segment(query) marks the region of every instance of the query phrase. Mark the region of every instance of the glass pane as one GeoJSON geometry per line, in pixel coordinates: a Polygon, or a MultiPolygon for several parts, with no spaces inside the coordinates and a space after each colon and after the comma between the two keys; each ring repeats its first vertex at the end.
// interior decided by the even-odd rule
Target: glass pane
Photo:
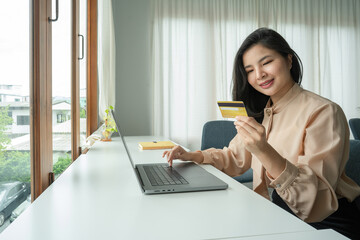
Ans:
{"type": "Polygon", "coordinates": [[[59,16],[58,21],[52,23],[52,101],[53,103],[52,110],[53,132],[53,170],[56,179],[71,163],[71,0],[63,0],[59,2],[59,16]]]}
{"type": "Polygon", "coordinates": [[[30,6],[30,1],[18,0],[0,1],[0,64],[1,68],[0,85],[0,233],[25,210],[31,203],[30,195],[31,191],[30,186],[30,128],[29,69],[30,50],[29,46],[30,6]]]}
{"type": "Polygon", "coordinates": [[[87,45],[87,40],[86,42],[87,36],[87,0],[80,0],[80,31],[79,29],[80,34],[84,37],[84,39],[83,43],[81,41],[81,37],[80,40],[80,58],[82,55],[82,45],[83,47],[84,51],[84,55],[83,53],[84,58],[79,62],[80,82],[80,145],[81,147],[85,145],[86,135],[86,121],[87,115],[86,106],[86,87],[87,83],[86,81],[87,73],[86,69],[87,63],[87,51],[86,53],[87,45]],[[82,44],[85,43],[84,44],[84,47],[82,44]]]}

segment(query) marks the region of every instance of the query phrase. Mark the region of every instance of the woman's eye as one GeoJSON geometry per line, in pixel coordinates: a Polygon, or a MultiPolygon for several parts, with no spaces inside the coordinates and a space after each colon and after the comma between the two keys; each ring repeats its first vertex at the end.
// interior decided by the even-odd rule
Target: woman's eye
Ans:
{"type": "Polygon", "coordinates": [[[272,62],[272,60],[266,62],[262,65],[266,65],[272,62]]]}
{"type": "Polygon", "coordinates": [[[248,70],[247,73],[248,74],[254,71],[252,70],[248,70]]]}

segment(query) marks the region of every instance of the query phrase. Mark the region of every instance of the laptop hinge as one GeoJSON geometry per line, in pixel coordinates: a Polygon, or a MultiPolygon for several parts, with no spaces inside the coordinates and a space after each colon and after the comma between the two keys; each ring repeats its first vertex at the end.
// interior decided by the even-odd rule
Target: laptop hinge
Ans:
{"type": "Polygon", "coordinates": [[[140,173],[137,168],[133,169],[135,170],[138,177],[137,177],[143,189],[144,189],[143,186],[144,186],[143,179],[142,181],[140,173]]]}

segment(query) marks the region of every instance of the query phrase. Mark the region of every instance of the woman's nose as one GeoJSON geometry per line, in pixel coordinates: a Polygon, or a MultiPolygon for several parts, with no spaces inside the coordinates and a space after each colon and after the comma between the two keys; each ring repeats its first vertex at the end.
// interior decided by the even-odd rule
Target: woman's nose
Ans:
{"type": "Polygon", "coordinates": [[[266,75],[266,73],[260,69],[256,70],[256,79],[259,80],[263,79],[266,75]]]}

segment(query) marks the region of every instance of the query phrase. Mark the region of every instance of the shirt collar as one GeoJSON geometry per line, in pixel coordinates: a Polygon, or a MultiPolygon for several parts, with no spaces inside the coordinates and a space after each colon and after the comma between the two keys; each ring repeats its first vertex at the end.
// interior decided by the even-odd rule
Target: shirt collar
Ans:
{"type": "Polygon", "coordinates": [[[298,94],[304,90],[296,83],[295,83],[281,99],[276,103],[271,106],[270,107],[270,102],[271,100],[269,99],[266,105],[265,110],[268,109],[272,109],[273,114],[274,113],[278,113],[279,112],[287,106],[291,101],[295,99],[298,94]]]}

